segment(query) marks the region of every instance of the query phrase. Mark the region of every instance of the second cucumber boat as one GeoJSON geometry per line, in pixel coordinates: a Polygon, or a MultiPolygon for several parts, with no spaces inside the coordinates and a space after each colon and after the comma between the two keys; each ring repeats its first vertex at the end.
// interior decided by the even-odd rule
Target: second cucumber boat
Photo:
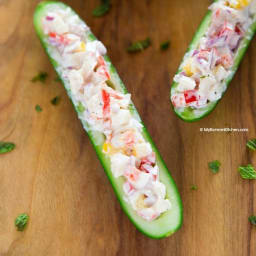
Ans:
{"type": "Polygon", "coordinates": [[[191,122],[199,120],[209,114],[216,106],[223,96],[235,74],[244,55],[256,31],[256,0],[215,0],[204,19],[194,37],[185,55],[177,73],[174,78],[171,89],[171,101],[175,112],[179,117],[185,121],[191,122]]]}

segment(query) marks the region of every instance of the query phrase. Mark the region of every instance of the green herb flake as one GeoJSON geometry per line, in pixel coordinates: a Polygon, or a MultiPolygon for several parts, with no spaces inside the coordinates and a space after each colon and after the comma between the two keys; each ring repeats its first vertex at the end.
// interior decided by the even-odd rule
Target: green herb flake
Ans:
{"type": "Polygon", "coordinates": [[[208,75],[203,75],[199,77],[201,78],[199,79],[203,79],[210,76],[208,75]]]}
{"type": "Polygon", "coordinates": [[[38,112],[42,112],[42,107],[41,109],[40,105],[36,105],[35,108],[36,111],[38,112]]]}
{"type": "Polygon", "coordinates": [[[246,145],[247,145],[248,148],[254,151],[256,150],[256,139],[252,139],[248,141],[246,145]]]}
{"type": "Polygon", "coordinates": [[[87,38],[88,38],[89,41],[93,41],[97,40],[97,39],[94,34],[90,33],[87,38]]]}
{"type": "Polygon", "coordinates": [[[144,50],[150,46],[151,45],[151,41],[150,38],[145,38],[147,39],[143,40],[131,43],[131,44],[127,49],[128,52],[131,53],[139,52],[144,50]]]}
{"type": "Polygon", "coordinates": [[[197,190],[199,188],[195,185],[191,185],[190,190],[197,190]]]}
{"type": "Polygon", "coordinates": [[[252,225],[256,226],[256,216],[250,216],[248,219],[252,225]]]}
{"type": "Polygon", "coordinates": [[[29,218],[29,216],[25,213],[21,214],[15,219],[15,226],[16,226],[18,231],[23,231],[25,228],[28,222],[29,218]]]}
{"type": "Polygon", "coordinates": [[[165,41],[160,44],[160,49],[163,51],[167,50],[170,46],[170,41],[165,41]]]}
{"type": "Polygon", "coordinates": [[[61,97],[57,96],[55,97],[51,100],[51,104],[56,106],[57,105],[60,103],[60,98],[61,97]]]}
{"type": "Polygon", "coordinates": [[[107,85],[113,89],[115,89],[115,85],[114,84],[111,80],[107,80],[106,83],[107,85]]]}
{"type": "Polygon", "coordinates": [[[32,82],[36,82],[39,81],[40,82],[45,83],[46,80],[48,76],[48,73],[40,71],[38,74],[39,75],[37,75],[31,79],[32,82]]]}
{"type": "Polygon", "coordinates": [[[85,110],[85,108],[81,102],[79,102],[77,106],[77,110],[79,113],[83,113],[85,110]]]}
{"type": "Polygon", "coordinates": [[[101,0],[101,5],[95,8],[92,13],[94,17],[99,17],[103,16],[107,13],[108,13],[111,7],[111,4],[109,0],[101,0]]]}
{"type": "Polygon", "coordinates": [[[240,174],[243,179],[256,179],[256,172],[254,168],[251,164],[246,165],[248,166],[240,166],[238,169],[238,170],[240,174]]]}
{"type": "Polygon", "coordinates": [[[209,162],[208,165],[209,169],[215,174],[219,172],[219,168],[221,164],[218,160],[214,160],[216,161],[209,162]]]}
{"type": "Polygon", "coordinates": [[[10,142],[1,142],[0,140],[0,154],[2,154],[10,152],[15,148],[15,144],[10,142]]]}

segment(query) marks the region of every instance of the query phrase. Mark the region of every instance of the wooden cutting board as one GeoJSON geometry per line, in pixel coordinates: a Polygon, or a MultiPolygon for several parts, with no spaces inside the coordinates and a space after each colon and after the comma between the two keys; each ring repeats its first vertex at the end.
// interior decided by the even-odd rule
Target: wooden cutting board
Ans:
{"type": "Polygon", "coordinates": [[[15,142],[17,146],[13,152],[0,156],[0,256],[64,256],[68,255],[81,256],[115,255],[126,256],[156,255],[191,256],[256,256],[256,229],[249,224],[248,217],[256,212],[256,181],[246,181],[241,179],[237,170],[239,165],[256,164],[256,153],[251,152],[245,147],[247,139],[256,137],[255,123],[256,107],[255,99],[256,91],[256,40],[253,41],[226,95],[213,113],[206,118],[196,123],[186,123],[178,119],[173,112],[169,100],[170,80],[174,75],[183,55],[211,1],[205,0],[140,0],[112,1],[113,6],[109,14],[101,18],[92,17],[92,11],[100,1],[86,0],[65,1],[72,6],[90,26],[95,34],[107,47],[110,56],[133,97],[134,102],[178,185],[184,203],[184,223],[180,231],[167,239],[153,240],[146,237],[136,230],[122,211],[108,180],[62,86],[53,80],[56,76],[35,34],[32,22],[33,11],[38,1],[33,0],[0,0],[0,54],[1,58],[0,73],[0,140],[15,142]],[[130,56],[125,50],[130,41],[143,39],[149,36],[152,40],[153,46],[141,53],[130,56]],[[16,232],[13,221],[17,215],[26,211],[31,217],[27,228],[24,232],[16,232]],[[200,132],[200,128],[248,128],[250,132],[200,132]],[[30,81],[40,70],[48,72],[49,76],[45,84],[30,81]],[[215,175],[208,170],[207,162],[218,159],[221,163],[220,172],[215,175]],[[159,50],[160,42],[171,39],[171,48],[164,53],[159,50]],[[57,106],[51,105],[50,100],[56,96],[61,96],[61,103],[57,106]],[[198,185],[198,191],[190,191],[191,184],[198,185]],[[44,110],[40,113],[35,111],[36,103],[44,110]]]}

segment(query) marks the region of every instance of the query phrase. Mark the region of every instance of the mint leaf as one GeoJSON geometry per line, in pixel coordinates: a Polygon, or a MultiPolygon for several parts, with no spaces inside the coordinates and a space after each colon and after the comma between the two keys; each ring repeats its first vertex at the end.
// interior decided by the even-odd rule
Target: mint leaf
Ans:
{"type": "Polygon", "coordinates": [[[51,104],[54,105],[58,105],[60,101],[60,97],[58,96],[54,97],[51,101],[51,104]]]}
{"type": "Polygon", "coordinates": [[[18,231],[23,231],[25,228],[29,219],[29,216],[25,213],[21,214],[15,219],[15,226],[16,226],[18,231]]]}
{"type": "Polygon", "coordinates": [[[145,38],[147,39],[143,40],[131,43],[131,44],[127,49],[127,50],[129,53],[133,53],[142,51],[147,48],[151,45],[151,41],[150,38],[145,38]]]}
{"type": "Polygon", "coordinates": [[[81,102],[79,102],[77,106],[77,111],[81,113],[85,111],[85,108],[81,102]]]}
{"type": "Polygon", "coordinates": [[[248,148],[254,151],[256,150],[256,139],[252,139],[248,141],[246,145],[247,145],[248,148]]]}
{"type": "Polygon", "coordinates": [[[1,142],[0,140],[0,154],[4,154],[5,153],[10,152],[15,148],[15,144],[10,142],[1,142]]]}
{"type": "Polygon", "coordinates": [[[190,189],[193,190],[197,190],[199,188],[195,185],[191,185],[190,189]]]}
{"type": "Polygon", "coordinates": [[[256,226],[256,216],[251,216],[247,219],[249,220],[251,224],[256,226]]]}
{"type": "Polygon", "coordinates": [[[238,170],[240,174],[243,179],[256,179],[256,172],[254,168],[251,164],[248,164],[248,166],[240,166],[238,169],[238,170]]]}
{"type": "Polygon", "coordinates": [[[218,160],[214,160],[216,161],[209,162],[208,165],[209,169],[215,174],[219,172],[219,168],[221,164],[218,160]]]}
{"type": "Polygon", "coordinates": [[[167,50],[170,46],[170,41],[165,41],[160,44],[160,49],[163,51],[167,50]]]}
{"type": "Polygon", "coordinates": [[[45,83],[46,80],[48,76],[49,75],[45,72],[40,71],[37,75],[32,78],[31,81],[34,82],[41,81],[39,82],[45,83]]]}
{"type": "Polygon", "coordinates": [[[42,107],[41,109],[40,105],[36,105],[35,108],[36,111],[38,112],[42,112],[42,107]]]}
{"type": "Polygon", "coordinates": [[[104,15],[109,12],[110,8],[111,8],[111,4],[109,0],[101,0],[101,5],[97,7],[94,9],[92,14],[94,15],[92,16],[99,17],[100,17],[104,15]]]}

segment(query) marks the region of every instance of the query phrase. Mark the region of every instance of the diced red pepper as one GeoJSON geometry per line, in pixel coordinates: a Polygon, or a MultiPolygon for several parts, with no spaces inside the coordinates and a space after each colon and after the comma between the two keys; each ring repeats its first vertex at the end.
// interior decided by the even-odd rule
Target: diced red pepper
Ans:
{"type": "Polygon", "coordinates": [[[193,102],[197,101],[197,99],[196,90],[188,90],[184,92],[184,94],[185,100],[187,104],[193,102]]]}
{"type": "Polygon", "coordinates": [[[110,113],[110,96],[108,92],[105,92],[107,91],[103,89],[102,92],[103,108],[103,115],[108,115],[106,114],[110,113]]]}
{"type": "Polygon", "coordinates": [[[50,31],[49,36],[55,38],[56,37],[56,33],[55,32],[51,32],[50,31]]]}
{"type": "Polygon", "coordinates": [[[235,31],[238,35],[242,35],[244,33],[240,25],[238,23],[235,27],[235,31]]]}

